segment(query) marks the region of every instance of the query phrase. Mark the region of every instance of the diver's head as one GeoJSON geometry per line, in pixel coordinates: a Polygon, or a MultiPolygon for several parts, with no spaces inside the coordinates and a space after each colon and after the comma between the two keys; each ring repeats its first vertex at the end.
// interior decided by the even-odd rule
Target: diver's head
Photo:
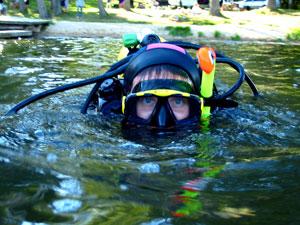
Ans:
{"type": "Polygon", "coordinates": [[[174,45],[165,44],[161,44],[148,45],[146,50],[132,59],[124,75],[124,82],[127,95],[123,99],[123,110],[125,117],[125,125],[138,125],[146,126],[151,128],[166,129],[181,127],[183,125],[199,125],[199,120],[203,103],[199,95],[200,78],[198,69],[192,58],[185,50],[174,45]]]}

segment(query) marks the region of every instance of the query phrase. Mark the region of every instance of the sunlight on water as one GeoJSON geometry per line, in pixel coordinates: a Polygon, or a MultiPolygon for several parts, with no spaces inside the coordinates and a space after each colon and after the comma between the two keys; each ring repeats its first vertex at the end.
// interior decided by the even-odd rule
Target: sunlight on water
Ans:
{"type": "Polygon", "coordinates": [[[81,207],[82,203],[80,201],[71,199],[60,199],[62,200],[57,200],[52,203],[52,205],[54,213],[58,213],[56,214],[63,213],[75,212],[81,207]]]}

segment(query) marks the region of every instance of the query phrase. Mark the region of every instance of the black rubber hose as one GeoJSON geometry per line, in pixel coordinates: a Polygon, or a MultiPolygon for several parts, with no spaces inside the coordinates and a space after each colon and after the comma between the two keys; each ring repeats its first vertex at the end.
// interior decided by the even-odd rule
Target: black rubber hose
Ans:
{"type": "MultiPolygon", "coordinates": [[[[95,92],[100,87],[101,81],[115,76],[124,72],[125,68],[127,67],[127,63],[134,54],[132,54],[112,65],[110,69],[104,74],[99,76],[81,81],[71,84],[64,85],[38,94],[28,98],[19,103],[5,114],[10,115],[17,113],[19,110],[36,101],[46,97],[57,93],[91,84],[96,83],[89,95],[81,111],[82,113],[86,113],[87,108],[91,100],[91,98],[95,92]]],[[[237,83],[225,93],[222,95],[217,96],[217,99],[224,99],[233,94],[241,85],[245,78],[249,85],[252,90],[254,95],[258,97],[258,92],[253,82],[247,74],[245,74],[243,67],[238,63],[234,61],[219,53],[217,53],[217,62],[226,63],[230,65],[240,73],[240,77],[237,83]]],[[[203,46],[186,42],[175,41],[173,42],[166,42],[171,44],[175,44],[183,48],[198,49],[203,46]]]]}
{"type": "MultiPolygon", "coordinates": [[[[92,99],[96,92],[99,88],[101,84],[100,80],[99,82],[96,83],[90,92],[83,105],[81,109],[81,113],[84,114],[88,113],[87,112],[87,110],[92,99]]],[[[116,69],[117,68],[123,65],[129,61],[135,54],[130,54],[132,55],[129,55],[125,58],[124,58],[111,66],[109,70],[106,72],[109,72],[116,69]]]]}
{"type": "Polygon", "coordinates": [[[99,88],[102,82],[100,82],[100,81],[96,83],[90,92],[83,105],[81,109],[81,113],[84,114],[88,113],[87,112],[87,110],[92,99],[95,94],[99,88]]]}
{"type": "MultiPolygon", "coordinates": [[[[165,42],[167,43],[174,44],[179,46],[183,48],[198,50],[198,49],[203,46],[200,45],[187,42],[177,41],[173,41],[169,42],[165,42]]],[[[245,80],[251,89],[254,96],[257,97],[259,96],[259,93],[254,83],[248,75],[249,74],[245,73],[245,80]]],[[[218,52],[216,52],[217,59],[220,58],[226,58],[231,59],[226,56],[218,52]]],[[[195,60],[195,62],[198,62],[198,60],[195,60]]]]}
{"type": "Polygon", "coordinates": [[[56,88],[48,90],[30,97],[22,101],[15,106],[4,115],[8,116],[16,113],[21,109],[34,102],[54,94],[68,90],[84,86],[104,80],[115,76],[124,72],[124,71],[128,64],[124,64],[124,65],[115,70],[110,71],[98,76],[84,80],[77,82],[60,86],[56,88]]]}
{"type": "MultiPolygon", "coordinates": [[[[245,79],[252,91],[254,96],[258,96],[259,94],[257,89],[254,83],[251,79],[244,71],[244,69],[242,65],[222,54],[218,52],[216,52],[217,60],[217,62],[224,63],[226,63],[232,66],[235,70],[239,72],[240,76],[239,80],[237,82],[232,88],[222,95],[218,96],[218,98],[222,98],[225,96],[229,96],[231,95],[240,87],[245,79]]],[[[201,45],[187,42],[179,41],[167,41],[169,42],[164,42],[166,43],[173,44],[186,49],[192,49],[197,50],[202,47],[204,47],[201,45]]]]}
{"type": "MultiPolygon", "coordinates": [[[[259,93],[254,83],[246,72],[244,71],[245,76],[245,80],[249,86],[254,96],[254,97],[258,97],[259,95],[259,93]]],[[[222,60],[222,63],[226,63],[232,66],[232,64],[226,62],[222,59],[228,59],[232,61],[230,62],[234,62],[240,65],[238,66],[243,68],[243,66],[231,59],[226,57],[220,57],[222,58],[217,58],[217,62],[219,62],[221,63],[222,60]]],[[[195,63],[199,64],[198,63],[198,59],[194,59],[195,63]]],[[[238,72],[240,71],[236,69],[238,72]]]]}
{"type": "MultiPolygon", "coordinates": [[[[258,97],[259,95],[258,89],[256,87],[254,83],[246,72],[244,71],[243,66],[233,60],[229,58],[217,58],[217,62],[224,63],[226,63],[230,65],[239,72],[240,69],[242,68],[244,75],[244,80],[246,81],[250,88],[254,96],[254,97],[258,97]],[[226,62],[226,59],[228,59],[228,62],[226,62]],[[234,65],[235,63],[235,67],[234,65]]],[[[241,76],[240,74],[240,78],[241,80],[241,76]]]]}
{"type": "Polygon", "coordinates": [[[133,55],[134,57],[134,54],[130,54],[132,55],[129,55],[117,62],[112,65],[111,66],[109,70],[106,72],[112,72],[110,71],[114,70],[128,62],[132,57],[133,55]]]}
{"type": "Polygon", "coordinates": [[[215,96],[214,99],[217,100],[225,99],[230,96],[236,91],[239,89],[245,79],[245,74],[244,69],[241,64],[229,58],[217,58],[216,62],[219,63],[224,63],[228,64],[234,68],[239,74],[239,78],[235,84],[226,92],[224,94],[215,96]]]}
{"type": "Polygon", "coordinates": [[[254,83],[246,72],[245,73],[245,79],[247,83],[251,89],[254,96],[257,97],[259,96],[259,94],[258,90],[255,85],[254,83]]]}

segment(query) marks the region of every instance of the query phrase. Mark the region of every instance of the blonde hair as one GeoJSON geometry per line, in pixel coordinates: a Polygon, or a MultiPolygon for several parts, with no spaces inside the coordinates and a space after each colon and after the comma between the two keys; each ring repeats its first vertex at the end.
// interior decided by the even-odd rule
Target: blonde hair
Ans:
{"type": "Polygon", "coordinates": [[[169,65],[155,65],[157,66],[152,66],[147,68],[143,70],[133,79],[131,91],[138,83],[148,80],[161,79],[167,79],[178,80],[183,81],[187,83],[194,89],[194,86],[191,80],[185,71],[175,66],[169,65]]]}

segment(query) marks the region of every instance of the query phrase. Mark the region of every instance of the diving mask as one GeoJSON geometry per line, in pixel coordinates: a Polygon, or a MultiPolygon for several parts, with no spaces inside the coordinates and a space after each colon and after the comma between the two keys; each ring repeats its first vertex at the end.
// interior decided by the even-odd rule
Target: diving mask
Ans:
{"type": "Polygon", "coordinates": [[[185,92],[175,90],[163,89],[158,89],[154,90],[150,90],[133,93],[123,97],[122,110],[125,116],[127,124],[136,125],[144,125],[157,128],[171,128],[179,126],[184,125],[198,124],[203,106],[203,100],[199,96],[185,92]]]}

